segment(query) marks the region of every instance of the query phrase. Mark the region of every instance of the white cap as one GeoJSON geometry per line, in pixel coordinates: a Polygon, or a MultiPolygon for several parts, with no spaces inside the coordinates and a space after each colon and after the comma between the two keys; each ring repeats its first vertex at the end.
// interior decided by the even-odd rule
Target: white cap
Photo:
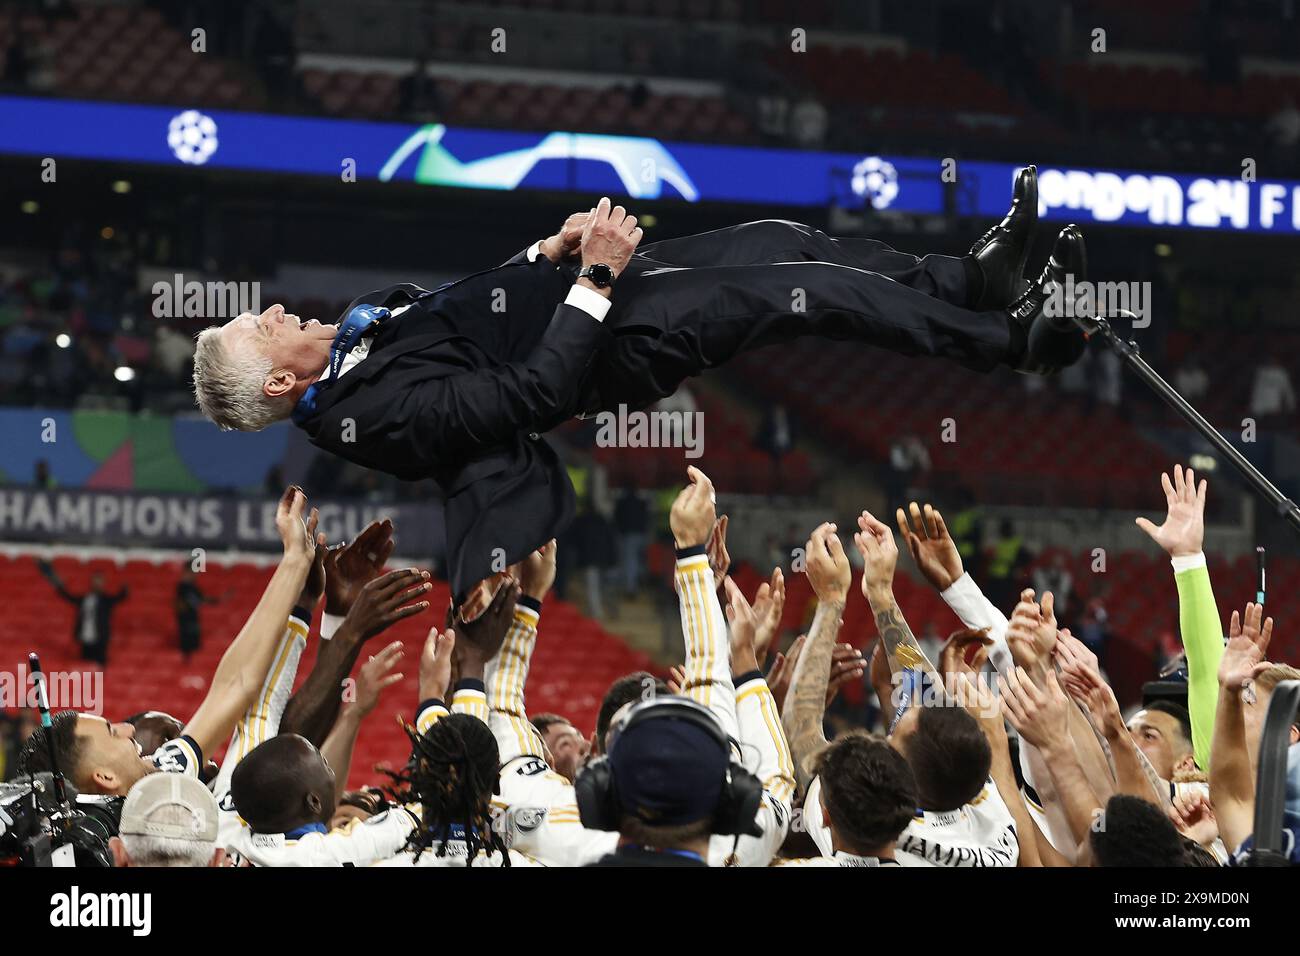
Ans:
{"type": "Polygon", "coordinates": [[[123,804],[119,829],[122,833],[215,843],[218,829],[217,823],[218,807],[215,797],[200,781],[183,773],[155,772],[147,775],[132,786],[123,804]]]}

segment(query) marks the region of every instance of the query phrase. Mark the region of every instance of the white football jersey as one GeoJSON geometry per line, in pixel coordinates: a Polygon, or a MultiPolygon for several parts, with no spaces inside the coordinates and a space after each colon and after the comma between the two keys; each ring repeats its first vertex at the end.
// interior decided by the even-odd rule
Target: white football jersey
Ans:
{"type": "Polygon", "coordinates": [[[236,857],[236,861],[264,867],[295,867],[368,866],[399,854],[419,822],[416,814],[403,807],[396,807],[364,820],[352,819],[344,826],[328,831],[314,831],[292,836],[282,833],[269,834],[255,833],[245,826],[234,829],[229,838],[228,851],[236,857]]]}
{"type": "MultiPolygon", "coordinates": [[[[1014,820],[991,780],[971,802],[956,810],[942,813],[919,810],[897,841],[896,858],[901,865],[923,865],[950,867],[1014,867],[1018,863],[1019,849],[1014,820]]],[[[820,777],[810,785],[804,808],[805,825],[824,856],[833,856],[831,834],[822,817],[820,801],[820,777]]]]}

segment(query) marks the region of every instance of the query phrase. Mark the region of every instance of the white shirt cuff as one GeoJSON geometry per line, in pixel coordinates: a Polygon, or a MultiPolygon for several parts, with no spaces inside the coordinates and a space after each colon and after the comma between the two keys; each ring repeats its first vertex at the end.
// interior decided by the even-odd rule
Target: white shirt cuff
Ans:
{"type": "Polygon", "coordinates": [[[610,299],[584,286],[574,284],[565,299],[566,304],[576,307],[589,314],[598,321],[603,321],[611,305],[610,299]]]}
{"type": "Polygon", "coordinates": [[[1207,566],[1206,556],[1202,551],[1195,554],[1171,556],[1171,563],[1176,574],[1185,571],[1207,566]]]}
{"type": "Polygon", "coordinates": [[[332,638],[339,628],[344,620],[344,616],[326,613],[322,613],[322,617],[319,631],[321,640],[328,640],[332,638]]]}
{"type": "Polygon", "coordinates": [[[542,240],[539,240],[529,247],[525,255],[526,261],[531,262],[537,261],[541,256],[541,252],[540,248],[542,240]]]}

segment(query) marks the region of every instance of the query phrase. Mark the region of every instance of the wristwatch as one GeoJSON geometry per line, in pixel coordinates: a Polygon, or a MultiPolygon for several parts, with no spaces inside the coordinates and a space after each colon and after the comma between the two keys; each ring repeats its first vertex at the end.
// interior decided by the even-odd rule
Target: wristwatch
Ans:
{"type": "Polygon", "coordinates": [[[602,263],[596,263],[583,268],[577,278],[585,278],[601,289],[612,287],[616,277],[611,267],[602,263]]]}

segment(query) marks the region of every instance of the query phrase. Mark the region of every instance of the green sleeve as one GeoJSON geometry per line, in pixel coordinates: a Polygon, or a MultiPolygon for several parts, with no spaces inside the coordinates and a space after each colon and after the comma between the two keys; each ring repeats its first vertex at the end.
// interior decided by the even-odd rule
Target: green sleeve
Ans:
{"type": "Polygon", "coordinates": [[[1213,594],[1207,567],[1201,566],[1175,573],[1175,579],[1178,593],[1181,636],[1186,653],[1188,672],[1188,707],[1191,721],[1193,750],[1197,766],[1204,771],[1208,768],[1219,691],[1217,673],[1224,647],[1222,627],[1213,594]]]}

